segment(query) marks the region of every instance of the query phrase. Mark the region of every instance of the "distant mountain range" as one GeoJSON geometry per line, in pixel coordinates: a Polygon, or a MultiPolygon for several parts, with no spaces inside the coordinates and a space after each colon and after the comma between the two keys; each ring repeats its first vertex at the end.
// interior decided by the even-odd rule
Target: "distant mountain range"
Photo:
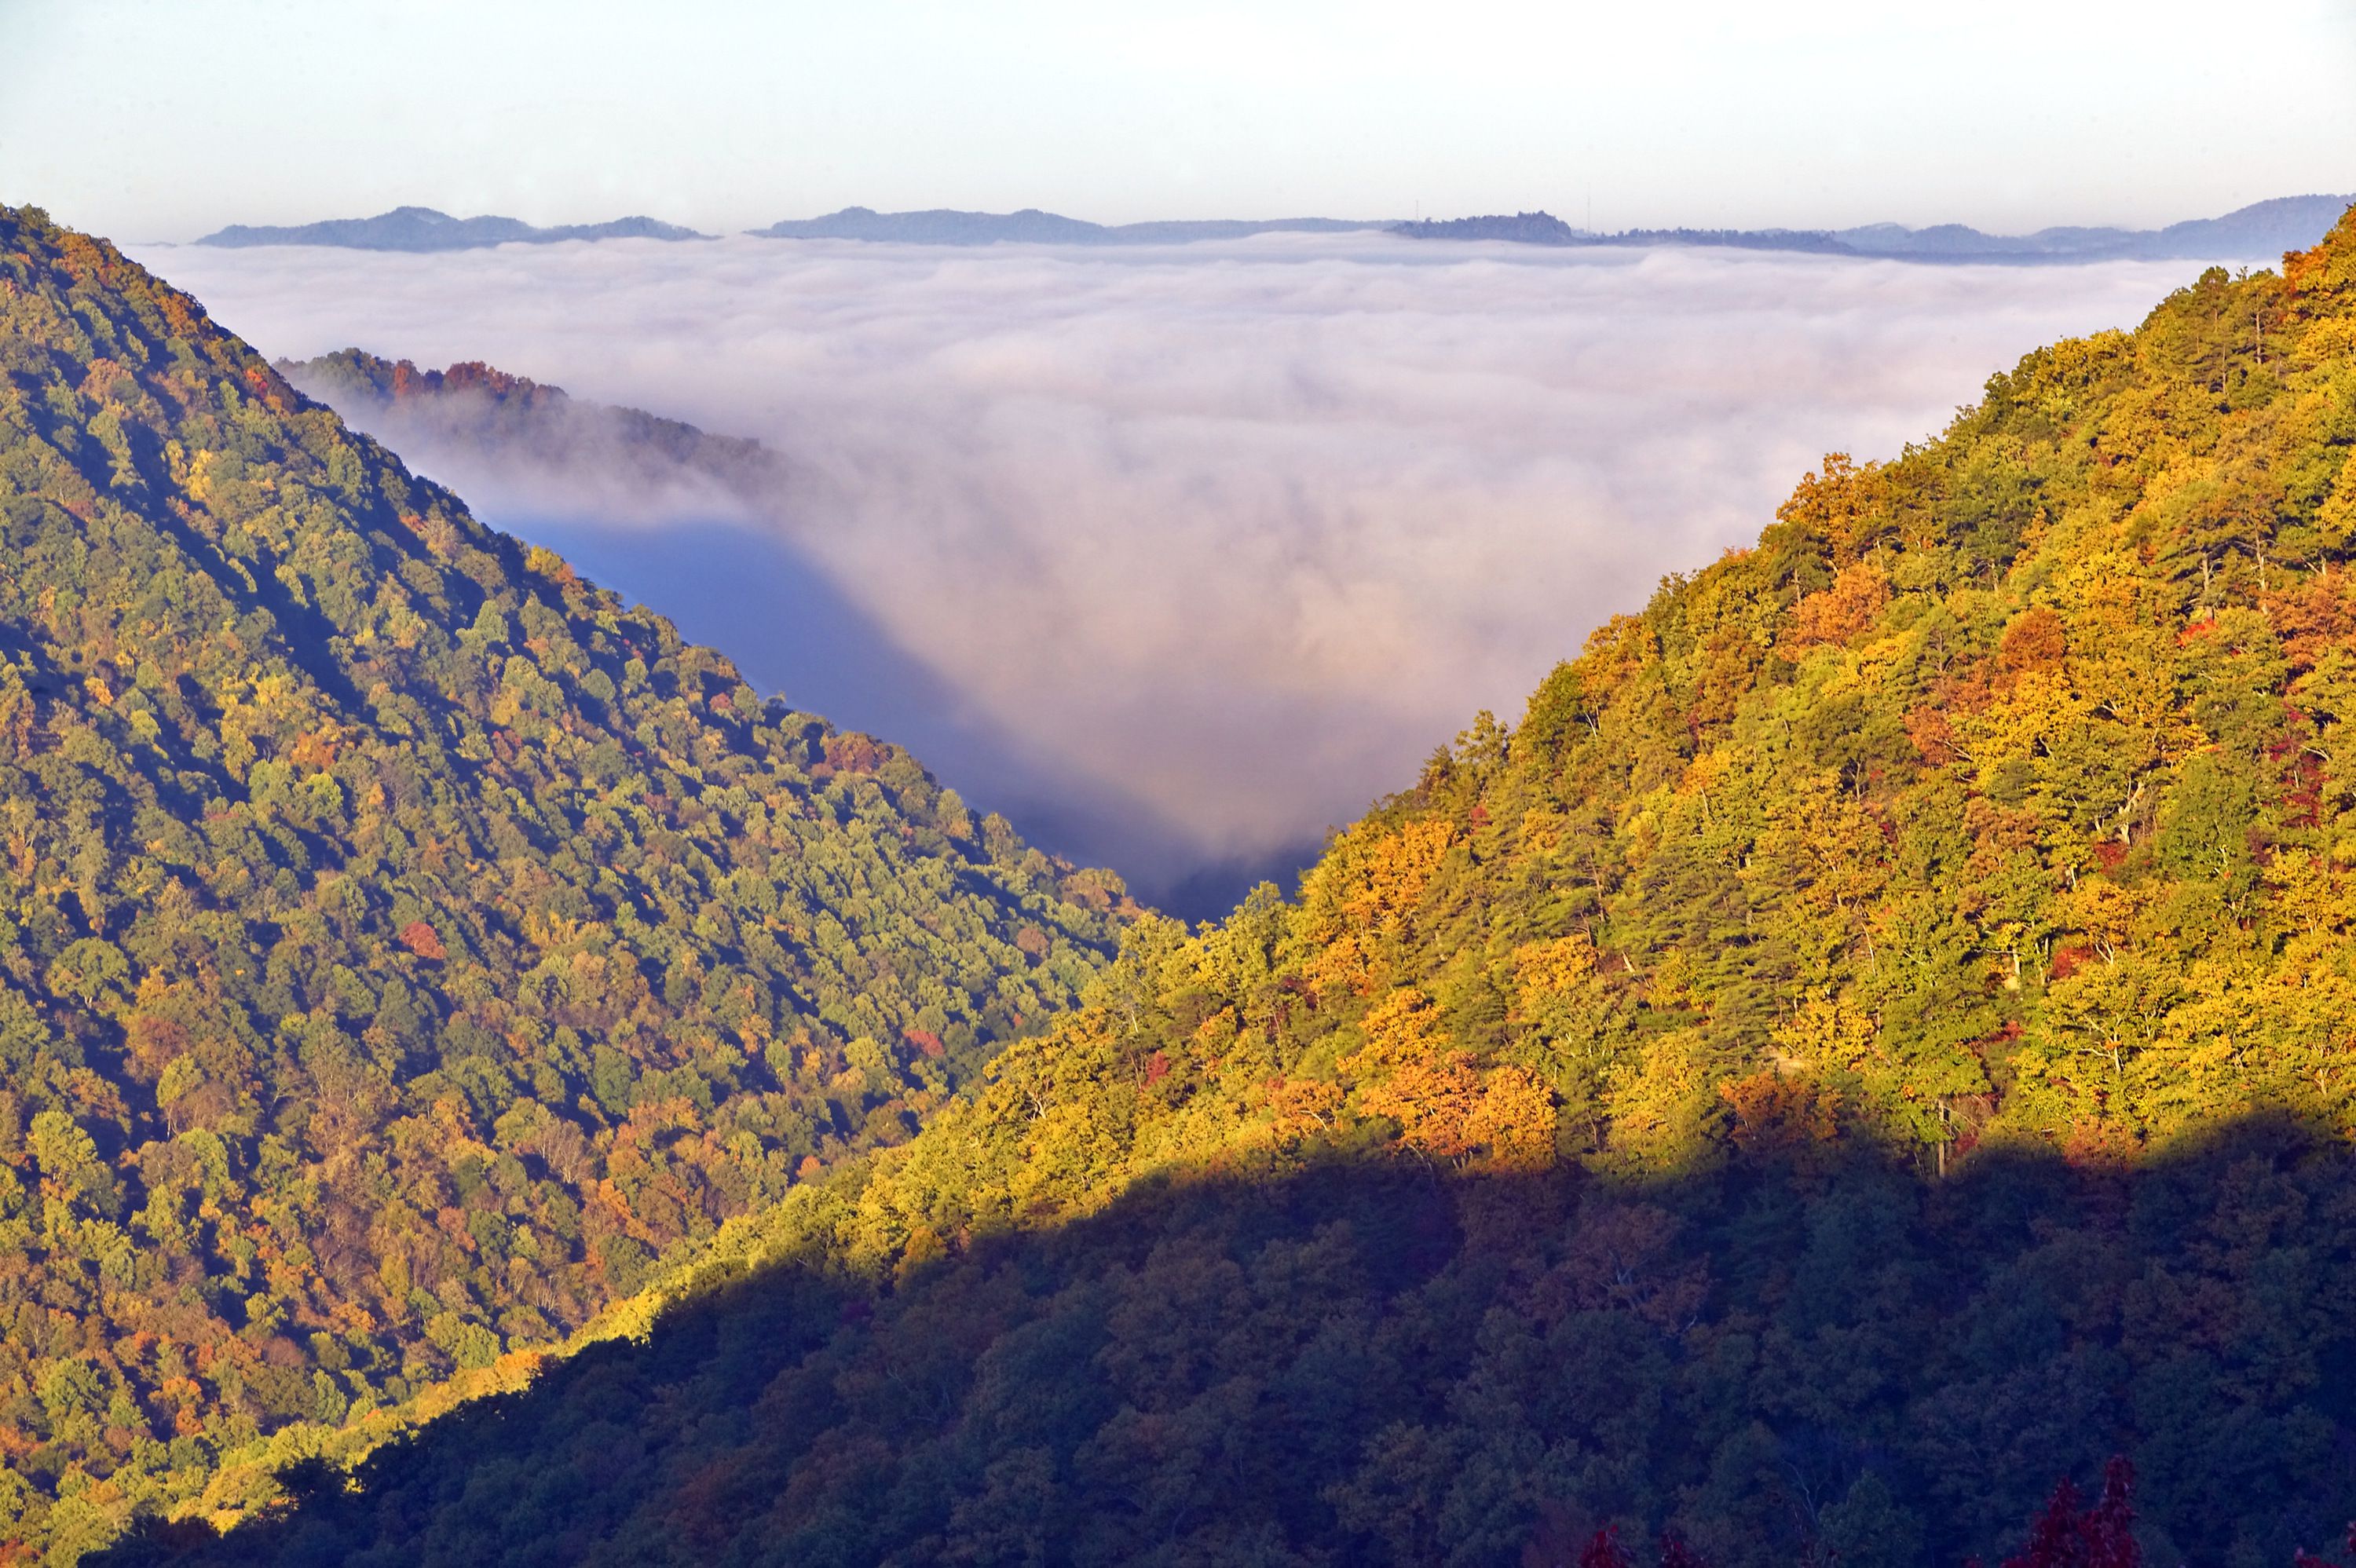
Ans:
{"type": "MultiPolygon", "coordinates": [[[[2066,263],[2124,259],[2272,259],[2317,242],[2355,197],[2315,194],[2262,201],[2224,215],[2143,230],[2104,227],[2053,227],[2025,235],[1994,235],[1957,223],[1915,229],[1887,222],[1834,230],[1650,229],[1601,232],[1575,228],[1544,210],[1409,222],[1323,219],[1167,220],[1107,225],[1033,208],[1004,214],[950,209],[886,213],[854,206],[815,219],[783,220],[749,233],[771,239],[843,240],[942,246],[1017,243],[1083,245],[1178,244],[1278,232],[1328,233],[1376,230],[1427,240],[1499,240],[1553,246],[1700,246],[1887,258],[1929,262],[2066,263]]],[[[637,215],[603,223],[541,228],[506,217],[455,218],[431,208],[405,206],[377,216],[288,227],[231,225],[197,241],[212,246],[308,245],[405,251],[444,251],[509,243],[636,238],[672,240],[711,238],[696,230],[637,215]]]]}
{"type": "Polygon", "coordinates": [[[1754,230],[1675,229],[1601,232],[1576,228],[1543,210],[1445,219],[1429,219],[1389,226],[1389,233],[1418,239],[1472,241],[1499,240],[1548,246],[1627,246],[1690,245],[1848,254],[1860,252],[1829,231],[1773,229],[1754,230]]]}
{"type": "Polygon", "coordinates": [[[1136,244],[1177,243],[1240,238],[1268,232],[1328,233],[1386,229],[1389,222],[1304,218],[1262,220],[1162,220],[1109,226],[1030,208],[1006,215],[950,209],[885,213],[853,206],[817,219],[781,221],[751,233],[776,239],[841,239],[937,245],[977,245],[1001,242],[1082,244],[1136,244]]]}
{"type": "MultiPolygon", "coordinates": [[[[1002,242],[1085,244],[1182,243],[1280,231],[1325,233],[1384,229],[1389,220],[1357,221],[1312,218],[1263,220],[1169,220],[1109,226],[1033,209],[1001,214],[941,209],[886,214],[855,206],[819,218],[783,221],[751,232],[766,238],[857,240],[933,245],[977,245],[1002,242]]],[[[594,224],[537,227],[510,217],[487,216],[461,219],[424,207],[402,207],[371,218],[336,219],[294,226],[231,225],[198,240],[200,245],[226,247],[302,245],[418,252],[457,251],[514,242],[531,243],[637,238],[679,240],[712,238],[692,229],[637,216],[594,224]]]]}
{"type": "Polygon", "coordinates": [[[486,216],[460,219],[429,208],[406,206],[370,218],[326,220],[294,227],[231,225],[198,240],[198,244],[225,247],[305,245],[421,252],[472,249],[510,242],[536,243],[630,238],[672,240],[711,238],[698,231],[643,216],[633,216],[596,224],[537,227],[509,217],[486,216]]]}
{"type": "Polygon", "coordinates": [[[1636,229],[1602,233],[1575,228],[1543,211],[1392,225],[1388,232],[1413,238],[1447,240],[1496,240],[1558,246],[1708,246],[1852,255],[1939,262],[2054,263],[2127,259],[2276,258],[2285,251],[2314,245],[2355,198],[2341,194],[2281,197],[2247,206],[2219,218],[2182,221],[2154,231],[2099,227],[2054,227],[2024,235],[1993,235],[1956,223],[1913,229],[1890,222],[1836,230],[1636,229]]]}

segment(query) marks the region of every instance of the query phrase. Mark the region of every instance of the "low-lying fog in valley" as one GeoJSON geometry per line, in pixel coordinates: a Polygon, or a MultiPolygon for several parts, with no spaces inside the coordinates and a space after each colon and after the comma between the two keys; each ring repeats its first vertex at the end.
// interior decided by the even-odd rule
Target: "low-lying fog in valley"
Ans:
{"type": "Polygon", "coordinates": [[[1055,850],[1122,869],[1144,896],[1207,915],[1260,874],[1291,868],[1486,706],[1510,720],[1535,683],[1609,613],[1639,608],[1657,578],[1749,541],[1827,445],[1879,457],[1937,431],[1992,370],[2051,337],[2130,325],[2197,264],[1945,268],[1744,252],[1451,247],[1367,236],[1266,238],[1163,250],[932,249],[751,240],[519,246],[431,257],[315,250],[141,249],[142,259],[268,353],[300,357],[351,345],[436,367],[465,358],[776,447],[788,477],[750,503],[635,473],[512,462],[421,427],[380,430],[415,468],[451,484],[489,521],[567,551],[588,573],[658,607],[798,705],[905,743],[946,780],[1055,850]]]}

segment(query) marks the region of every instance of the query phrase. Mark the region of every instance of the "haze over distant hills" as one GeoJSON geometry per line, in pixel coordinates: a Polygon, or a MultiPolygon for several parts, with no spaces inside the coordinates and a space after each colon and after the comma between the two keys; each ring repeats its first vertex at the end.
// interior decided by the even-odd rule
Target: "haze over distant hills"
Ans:
{"type": "MultiPolygon", "coordinates": [[[[2269,261],[2318,241],[2352,198],[2348,196],[2317,195],[2268,199],[2216,218],[2183,221],[2153,230],[2078,226],[2051,227],[2026,235],[1993,235],[1959,223],[1915,229],[1889,222],[1833,230],[1773,228],[1760,229],[1639,229],[1605,232],[1575,228],[1544,210],[1408,222],[1327,219],[1157,220],[1109,226],[1031,208],[1004,214],[945,208],[890,213],[855,206],[813,219],[783,220],[748,233],[772,239],[827,239],[947,246],[1011,243],[1087,245],[1180,244],[1275,232],[1331,233],[1376,229],[1416,239],[1510,241],[1558,246],[1706,246],[1888,258],[1930,262],[2063,263],[2098,261],[2244,258],[2269,261]]],[[[209,246],[310,245],[422,252],[574,240],[711,238],[696,230],[637,215],[601,223],[542,228],[499,215],[459,219],[429,208],[402,207],[372,218],[329,220],[299,226],[229,226],[196,241],[209,246]]]]}
{"type": "MultiPolygon", "coordinates": [[[[1324,233],[1386,229],[1391,220],[1346,220],[1315,218],[1261,220],[1167,220],[1109,226],[1029,208],[1008,215],[945,209],[888,213],[856,206],[818,218],[784,221],[750,232],[767,238],[845,239],[937,245],[974,245],[999,242],[1108,244],[1176,243],[1237,238],[1270,231],[1324,233]]],[[[224,247],[304,245],[420,252],[484,248],[511,242],[533,243],[633,238],[675,240],[712,238],[697,230],[637,215],[601,223],[541,227],[502,215],[459,219],[434,208],[410,206],[364,219],[341,219],[293,226],[230,225],[196,241],[199,245],[224,247]]]]}
{"type": "Polygon", "coordinates": [[[783,221],[749,232],[770,239],[842,239],[941,245],[972,245],[1005,242],[1085,244],[1178,243],[1238,238],[1267,232],[1333,232],[1389,228],[1389,221],[1302,218],[1265,220],[1160,220],[1109,226],[1031,208],[1006,215],[942,208],[884,214],[863,207],[851,207],[819,218],[783,221]]]}
{"type": "Polygon", "coordinates": [[[383,251],[435,251],[478,248],[510,242],[546,243],[574,240],[647,238],[669,240],[710,238],[695,230],[638,215],[594,224],[538,227],[510,217],[487,216],[461,219],[425,207],[405,206],[369,218],[333,219],[296,226],[229,226],[198,240],[198,244],[225,247],[314,245],[383,251]]]}
{"type": "Polygon", "coordinates": [[[1389,232],[1418,239],[1507,241],[1561,246],[1696,245],[1852,255],[1938,262],[2055,263],[2102,261],[2247,258],[2271,261],[2285,251],[2314,245],[2350,204],[2350,196],[2317,195],[2276,198],[2250,205],[2218,218],[2181,221],[2153,231],[2077,226],[2051,227],[2027,235],[1992,235],[1962,224],[1943,224],[1916,229],[1887,222],[1837,230],[1769,229],[1633,229],[1606,233],[1577,229],[1542,210],[1394,225],[1389,232]]]}

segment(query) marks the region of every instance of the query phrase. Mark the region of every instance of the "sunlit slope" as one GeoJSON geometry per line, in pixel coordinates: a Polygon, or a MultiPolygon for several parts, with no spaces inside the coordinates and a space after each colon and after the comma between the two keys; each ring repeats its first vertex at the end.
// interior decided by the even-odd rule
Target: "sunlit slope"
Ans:
{"type": "MultiPolygon", "coordinates": [[[[1545,682],[1513,731],[1483,720],[1430,763],[1420,782],[1338,837],[1290,906],[1262,900],[1197,938],[1151,926],[1133,936],[1118,1012],[1085,1012],[1036,1050],[1051,1073],[1063,1043],[1109,1029],[1134,1050],[1173,1138],[1216,1106],[1235,1120],[1183,1135],[1198,1148],[1287,1123],[1294,1099],[1433,1160],[1579,1160],[1618,1171],[1677,1170],[1713,1158],[1748,1126],[1789,1124],[1882,1140],[1927,1172],[1992,1140],[2034,1138],[2082,1154],[2130,1155],[2206,1121],[2282,1108],[2350,1130],[2356,1076],[2356,219],[2277,276],[2211,273],[2162,304],[2141,328],[2032,353],[1938,439],[1881,466],[1833,459],[1803,484],[1756,547],[1665,586],[1641,614],[1616,618],[1545,682]]],[[[1121,1135],[1146,1165],[1186,1152],[1121,1135]]],[[[1014,1171],[949,1188],[1000,1192],[1014,1171]]]]}
{"type": "Polygon", "coordinates": [[[746,688],[726,659],[472,519],[461,504],[289,389],[255,353],[112,249],[21,209],[0,209],[0,1534],[88,1539],[134,1502],[192,1495],[219,1450],[294,1420],[333,1420],[564,1333],[647,1277],[657,1254],[767,1202],[832,1156],[896,1140],[1002,1044],[1075,997],[1127,914],[1118,880],[1052,862],[966,807],[899,749],[790,710],[746,688]]]}

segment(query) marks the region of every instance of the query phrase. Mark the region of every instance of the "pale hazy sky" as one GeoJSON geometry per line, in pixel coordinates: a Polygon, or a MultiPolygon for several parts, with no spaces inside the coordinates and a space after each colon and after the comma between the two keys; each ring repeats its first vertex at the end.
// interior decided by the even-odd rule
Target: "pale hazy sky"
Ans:
{"type": "Polygon", "coordinates": [[[1025,0],[999,4],[828,0],[0,0],[0,196],[123,240],[184,240],[229,221],[282,222],[369,213],[407,202],[557,223],[642,211],[709,229],[734,229],[846,206],[1042,207],[1087,218],[1450,215],[1540,207],[1603,227],[1964,221],[2006,230],[2060,221],[2157,224],[2279,195],[2356,189],[2356,3],[2281,0],[2238,12],[2206,0],[1976,0],[1968,5],[1687,0],[1676,5],[1331,0],[1171,5],[1025,0]]]}

